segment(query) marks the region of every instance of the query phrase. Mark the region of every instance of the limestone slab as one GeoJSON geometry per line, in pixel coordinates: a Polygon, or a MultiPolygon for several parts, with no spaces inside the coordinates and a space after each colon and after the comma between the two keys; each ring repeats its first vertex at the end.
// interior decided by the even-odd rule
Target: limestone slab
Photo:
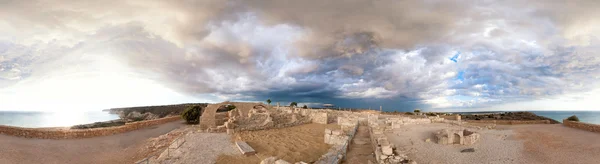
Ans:
{"type": "Polygon", "coordinates": [[[236,141],[236,145],[240,151],[243,155],[252,155],[256,154],[255,150],[249,145],[245,142],[241,141],[236,141]]]}

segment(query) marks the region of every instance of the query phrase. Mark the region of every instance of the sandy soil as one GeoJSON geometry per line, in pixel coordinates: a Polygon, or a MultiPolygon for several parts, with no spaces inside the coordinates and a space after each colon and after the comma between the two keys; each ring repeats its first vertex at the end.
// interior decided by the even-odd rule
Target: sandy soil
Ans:
{"type": "Polygon", "coordinates": [[[561,124],[538,124],[536,125],[516,125],[499,127],[513,130],[517,139],[524,141],[524,148],[521,153],[525,156],[524,163],[566,163],[589,164],[596,164],[600,163],[600,133],[595,133],[577,129],[566,127],[561,124]]]}
{"type": "Polygon", "coordinates": [[[370,135],[369,133],[368,126],[359,126],[359,127],[356,134],[353,139],[348,150],[346,160],[342,162],[344,163],[351,164],[367,164],[370,160],[372,163],[376,163],[376,160],[375,160],[373,147],[370,139],[370,135]]]}
{"type": "Polygon", "coordinates": [[[326,128],[333,129],[339,129],[339,125],[331,124],[326,125],[320,124],[307,124],[288,128],[266,130],[247,132],[243,132],[236,134],[235,140],[240,140],[245,141],[256,150],[257,154],[256,156],[231,155],[222,155],[217,158],[217,163],[226,164],[249,163],[259,163],[263,159],[272,156],[274,156],[292,163],[303,161],[306,162],[311,162],[315,161],[328,151],[330,145],[324,143],[324,131],[326,128]]]}
{"type": "Polygon", "coordinates": [[[463,163],[510,163],[535,164],[560,163],[597,164],[600,160],[600,133],[595,133],[566,127],[561,124],[510,125],[498,125],[495,130],[475,130],[481,134],[481,141],[471,146],[463,145],[442,145],[436,144],[432,133],[445,128],[458,128],[460,127],[443,124],[430,124],[428,125],[408,125],[387,134],[393,144],[397,145],[400,151],[407,152],[410,158],[414,159],[419,163],[433,163],[431,164],[444,163],[454,164],[463,163]],[[460,151],[466,148],[475,148],[476,151],[472,153],[461,153],[460,151]],[[431,138],[433,142],[424,142],[426,138],[431,138]]]}
{"type": "Polygon", "coordinates": [[[490,164],[513,163],[517,163],[520,158],[519,152],[523,149],[522,142],[510,138],[512,131],[508,130],[486,130],[478,131],[481,135],[481,140],[477,143],[473,145],[443,145],[437,144],[433,136],[433,133],[445,128],[458,129],[459,127],[446,124],[424,124],[420,125],[407,125],[400,129],[393,130],[393,133],[386,133],[392,143],[395,144],[400,152],[408,153],[409,158],[413,159],[419,163],[432,164],[460,164],[483,163],[490,164]],[[461,153],[460,151],[467,148],[475,148],[476,151],[472,153],[461,153]],[[433,142],[426,142],[426,138],[430,138],[433,142]]]}
{"type": "Polygon", "coordinates": [[[88,163],[116,164],[131,163],[144,158],[151,152],[144,147],[149,138],[157,137],[177,128],[185,126],[182,122],[177,121],[120,134],[115,135],[81,139],[56,140],[42,139],[35,139],[21,138],[12,136],[0,135],[0,163],[4,163],[17,164],[21,163],[28,164],[34,163],[57,164],[67,164],[71,163],[75,164],[88,163]]]}
{"type": "Polygon", "coordinates": [[[170,146],[177,149],[169,149],[170,152],[167,154],[161,154],[161,157],[159,159],[159,163],[180,164],[193,164],[202,163],[211,164],[216,162],[217,156],[222,154],[227,155],[233,155],[240,154],[234,144],[229,141],[231,141],[230,136],[224,133],[210,133],[192,132],[194,133],[189,133],[184,137],[185,141],[178,149],[174,145],[170,146]]]}

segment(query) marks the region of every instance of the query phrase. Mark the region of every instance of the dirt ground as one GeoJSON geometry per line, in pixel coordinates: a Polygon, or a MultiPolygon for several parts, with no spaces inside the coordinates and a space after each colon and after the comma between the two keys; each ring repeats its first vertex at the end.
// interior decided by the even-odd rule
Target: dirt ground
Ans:
{"type": "Polygon", "coordinates": [[[375,160],[373,147],[370,138],[370,134],[368,128],[368,126],[359,126],[359,127],[356,134],[352,140],[352,143],[351,143],[346,156],[346,160],[342,162],[344,163],[351,164],[367,164],[370,160],[372,163],[376,163],[376,160],[375,160]]]}
{"type": "Polygon", "coordinates": [[[474,130],[482,135],[479,142],[473,145],[437,145],[432,133],[445,128],[459,128],[461,127],[444,124],[427,124],[425,125],[406,125],[399,129],[395,129],[392,133],[386,133],[392,143],[398,146],[398,151],[407,153],[409,157],[415,160],[419,163],[442,164],[477,163],[511,164],[515,163],[526,164],[565,163],[590,164],[597,164],[600,159],[600,133],[595,133],[566,127],[561,124],[508,125],[498,125],[496,129],[488,130],[474,130]],[[475,148],[475,152],[469,153],[461,153],[460,151],[467,148],[475,148]],[[427,137],[431,139],[431,142],[426,142],[427,137]]]}
{"type": "Polygon", "coordinates": [[[0,135],[0,164],[29,164],[33,163],[56,164],[70,164],[93,163],[112,164],[133,163],[145,157],[152,152],[146,148],[148,139],[157,137],[178,128],[185,126],[182,122],[177,121],[138,130],[109,136],[79,139],[54,140],[48,139],[34,139],[14,137],[15,136],[0,135]]]}
{"type": "Polygon", "coordinates": [[[589,164],[596,164],[600,163],[600,133],[596,133],[572,128],[566,127],[561,124],[538,124],[534,125],[519,125],[505,126],[499,127],[513,130],[516,133],[515,138],[524,142],[524,148],[522,153],[525,157],[523,163],[566,163],[589,164]]]}
{"type": "Polygon", "coordinates": [[[280,159],[293,163],[302,161],[307,162],[311,162],[315,161],[328,151],[330,145],[324,143],[324,131],[326,128],[333,129],[340,129],[339,125],[331,124],[326,125],[320,124],[306,124],[287,128],[266,130],[237,133],[234,140],[239,140],[247,142],[250,146],[256,150],[257,154],[254,156],[232,155],[220,155],[217,159],[217,164],[259,163],[263,159],[271,156],[275,156],[280,159]]]}
{"type": "Polygon", "coordinates": [[[386,133],[391,143],[395,144],[398,151],[404,154],[408,154],[408,157],[420,163],[435,164],[460,164],[481,163],[508,164],[517,163],[520,158],[519,152],[523,149],[522,143],[518,141],[511,139],[512,131],[508,130],[488,130],[476,131],[481,134],[481,138],[479,142],[473,145],[441,145],[436,143],[433,133],[446,128],[453,129],[460,129],[461,127],[446,124],[437,123],[433,124],[406,125],[399,129],[395,129],[392,133],[386,133]],[[461,153],[461,150],[474,147],[476,151],[471,153],[461,153]],[[428,138],[432,141],[426,142],[428,138]]]}

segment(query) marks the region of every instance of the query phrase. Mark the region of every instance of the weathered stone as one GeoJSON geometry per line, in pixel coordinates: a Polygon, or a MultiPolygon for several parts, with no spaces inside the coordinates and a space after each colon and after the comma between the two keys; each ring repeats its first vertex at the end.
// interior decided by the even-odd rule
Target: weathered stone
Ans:
{"type": "Polygon", "coordinates": [[[275,164],[292,164],[282,159],[278,159],[280,160],[275,161],[275,164]]]}
{"type": "Polygon", "coordinates": [[[269,158],[264,158],[266,159],[262,160],[260,164],[275,164],[275,161],[277,161],[277,158],[275,157],[267,157],[269,158]]]}
{"type": "Polygon", "coordinates": [[[473,148],[469,148],[461,150],[461,153],[470,152],[475,152],[475,149],[473,148]]]}
{"type": "Polygon", "coordinates": [[[299,162],[294,163],[296,164],[308,164],[308,163],[301,161],[299,162]]]}
{"type": "Polygon", "coordinates": [[[424,141],[427,142],[431,142],[431,140],[432,139],[428,138],[424,141]]]}
{"type": "Polygon", "coordinates": [[[383,146],[381,147],[382,151],[383,154],[386,155],[393,155],[393,149],[392,147],[388,145],[389,146],[383,146]]]}
{"type": "Polygon", "coordinates": [[[251,147],[245,142],[241,141],[237,141],[236,143],[235,141],[236,145],[241,153],[245,155],[252,155],[256,154],[255,150],[251,147]]]}
{"type": "Polygon", "coordinates": [[[386,155],[381,155],[380,158],[382,160],[384,160],[388,158],[388,156],[386,155]]]}
{"type": "Polygon", "coordinates": [[[340,130],[333,130],[331,134],[334,135],[341,135],[342,133],[342,131],[340,130]]]}
{"type": "Polygon", "coordinates": [[[325,129],[325,134],[332,134],[332,130],[328,129],[325,129]]]}

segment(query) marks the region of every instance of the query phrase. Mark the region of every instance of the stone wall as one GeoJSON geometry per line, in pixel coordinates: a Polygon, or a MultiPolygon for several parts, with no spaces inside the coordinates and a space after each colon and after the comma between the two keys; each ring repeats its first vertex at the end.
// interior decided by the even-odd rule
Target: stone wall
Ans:
{"type": "Polygon", "coordinates": [[[29,138],[52,139],[65,139],[84,138],[88,138],[92,137],[113,135],[115,134],[127,132],[147,127],[166,123],[174,121],[181,120],[180,116],[173,116],[160,119],[128,123],[122,126],[108,127],[104,128],[82,129],[60,129],[52,130],[54,129],[34,128],[27,128],[8,126],[4,126],[0,125],[0,134],[29,138]]]}
{"type": "Polygon", "coordinates": [[[471,123],[489,123],[496,124],[509,125],[528,124],[548,124],[552,123],[548,120],[465,120],[466,122],[471,123]]]}
{"type": "Polygon", "coordinates": [[[563,125],[569,127],[584,130],[593,132],[597,132],[600,133],[600,125],[595,124],[583,123],[585,122],[570,121],[565,119],[564,121],[563,119],[563,125]]]}
{"type": "Polygon", "coordinates": [[[327,153],[323,155],[320,159],[313,163],[318,164],[338,164],[342,162],[346,155],[348,149],[355,134],[358,127],[358,123],[356,121],[353,126],[351,131],[345,132],[341,130],[335,130],[325,129],[325,137],[324,142],[333,146],[327,151],[327,153]]]}
{"type": "Polygon", "coordinates": [[[314,112],[310,114],[311,119],[312,117],[312,122],[315,123],[324,124],[328,124],[328,113],[324,112],[314,112]]]}

